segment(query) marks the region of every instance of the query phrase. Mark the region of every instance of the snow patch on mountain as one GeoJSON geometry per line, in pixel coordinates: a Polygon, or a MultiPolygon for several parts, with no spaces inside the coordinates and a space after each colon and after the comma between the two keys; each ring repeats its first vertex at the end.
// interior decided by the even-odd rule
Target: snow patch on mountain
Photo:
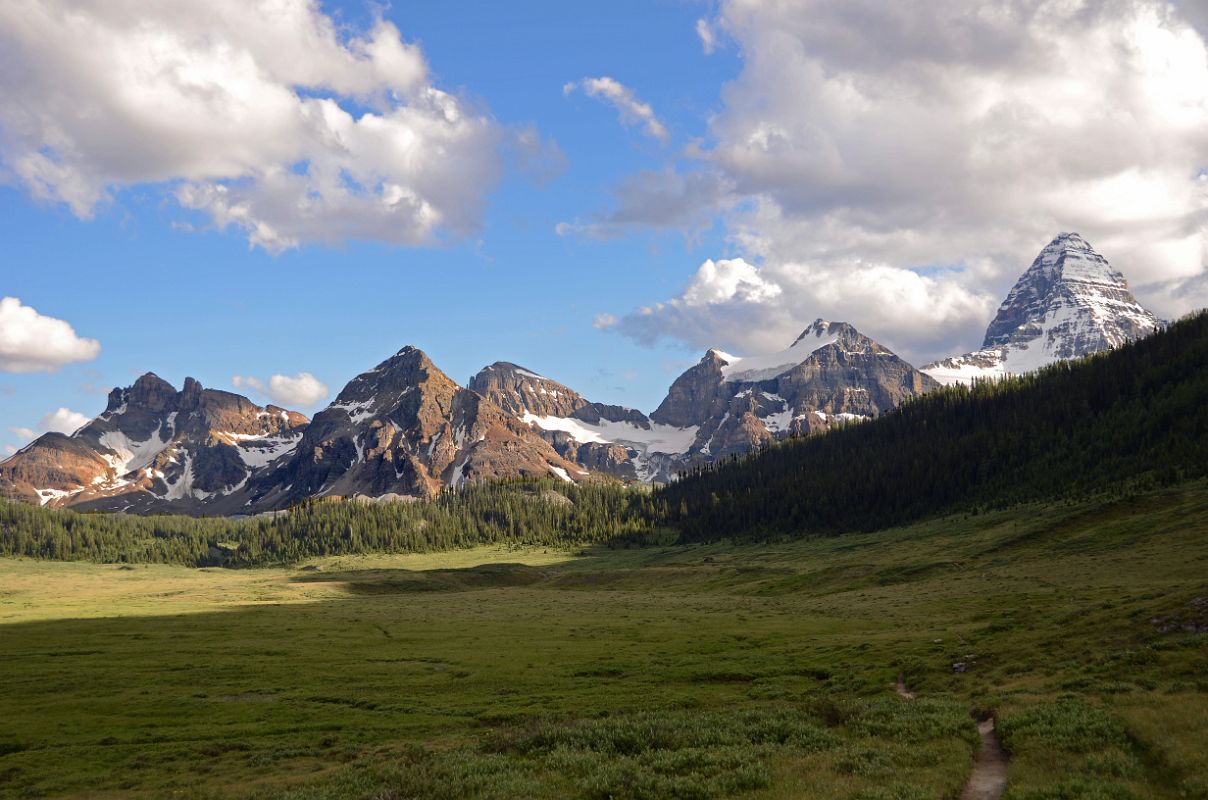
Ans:
{"type": "Polygon", "coordinates": [[[581,443],[618,443],[632,446],[651,453],[680,454],[687,452],[696,436],[700,426],[684,428],[655,424],[646,429],[627,422],[614,422],[602,419],[595,424],[572,418],[535,415],[526,411],[521,418],[527,424],[534,424],[546,431],[562,431],[581,443]]]}
{"type": "Polygon", "coordinates": [[[104,432],[99,438],[100,445],[112,452],[99,454],[109,464],[118,478],[146,467],[166,448],[168,441],[161,437],[162,423],[149,438],[143,441],[135,441],[119,430],[104,432]]]}
{"type": "Polygon", "coordinates": [[[267,438],[263,437],[248,441],[241,442],[238,451],[241,458],[246,466],[250,469],[256,469],[266,466],[281,457],[293,452],[296,448],[301,438],[301,432],[292,436],[267,438]]]}

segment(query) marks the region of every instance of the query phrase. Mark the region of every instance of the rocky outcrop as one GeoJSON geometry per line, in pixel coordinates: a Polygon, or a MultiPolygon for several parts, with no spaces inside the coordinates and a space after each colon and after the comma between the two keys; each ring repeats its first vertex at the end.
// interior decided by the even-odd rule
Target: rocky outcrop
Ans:
{"type": "Polygon", "coordinates": [[[722,352],[718,350],[709,350],[699,362],[678,377],[672,384],[665,399],[651,415],[651,419],[659,423],[676,426],[700,425],[701,421],[715,416],[728,400],[723,372],[723,368],[727,363],[722,352]]]}
{"type": "Polygon", "coordinates": [[[927,365],[922,370],[944,383],[966,382],[1028,372],[1061,360],[1075,358],[1110,349],[1153,332],[1162,323],[1135,300],[1122,273],[1116,270],[1077,233],[1062,233],[1046,246],[1013,287],[987,329],[981,350],[964,355],[945,359],[927,365]]]}
{"type": "Polygon", "coordinates": [[[518,418],[544,439],[564,458],[591,472],[601,473],[626,481],[648,480],[659,470],[651,464],[669,459],[684,445],[663,440],[669,435],[673,440],[684,440],[684,432],[655,424],[642,412],[620,406],[591,402],[563,384],[511,363],[496,362],[481,371],[471,379],[469,386],[518,418]]]}
{"type": "Polygon", "coordinates": [[[484,368],[470,379],[468,388],[488,398],[502,409],[516,416],[522,416],[527,413],[543,416],[568,417],[589,404],[585,399],[569,387],[508,362],[497,362],[484,368]]]}

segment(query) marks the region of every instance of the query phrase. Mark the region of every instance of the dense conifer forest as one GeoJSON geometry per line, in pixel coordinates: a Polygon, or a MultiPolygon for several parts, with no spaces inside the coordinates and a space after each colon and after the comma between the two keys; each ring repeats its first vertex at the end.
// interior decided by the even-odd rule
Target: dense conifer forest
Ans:
{"type": "Polygon", "coordinates": [[[399,503],[311,502],[279,515],[240,520],[83,514],[0,501],[0,555],[71,560],[249,566],[334,554],[425,551],[504,542],[553,546],[648,540],[652,532],[691,540],[832,534],[858,530],[875,530],[941,514],[1102,492],[1119,493],[1208,476],[1208,313],[1200,313],[1116,351],[1052,366],[1032,375],[933,392],[875,420],[820,435],[781,443],[753,456],[699,470],[653,493],[610,484],[574,486],[551,480],[474,485],[431,500],[399,503]]]}

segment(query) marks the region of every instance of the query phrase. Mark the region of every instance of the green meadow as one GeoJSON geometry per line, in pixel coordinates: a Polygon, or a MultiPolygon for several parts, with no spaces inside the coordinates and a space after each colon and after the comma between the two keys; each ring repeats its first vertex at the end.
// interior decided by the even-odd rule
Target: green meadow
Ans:
{"type": "Polygon", "coordinates": [[[1024,506],[997,512],[944,518],[888,531],[804,540],[612,549],[482,548],[428,554],[339,557],[255,570],[0,559],[0,797],[532,798],[958,798],[978,745],[976,717],[993,713],[1011,760],[1007,798],[1208,798],[1208,484],[1196,483],[1121,498],[1024,506]],[[900,673],[916,698],[904,700],[893,688],[900,673]]]}

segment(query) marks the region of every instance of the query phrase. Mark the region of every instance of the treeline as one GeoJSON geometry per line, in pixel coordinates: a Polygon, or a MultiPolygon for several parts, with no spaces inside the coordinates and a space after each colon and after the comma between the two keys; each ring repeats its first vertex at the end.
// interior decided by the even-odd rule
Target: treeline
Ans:
{"type": "Polygon", "coordinates": [[[1199,313],[1142,340],[1087,359],[1060,363],[1026,376],[950,388],[918,398],[873,421],[822,435],[778,444],[757,455],[698,471],[660,491],[672,523],[688,541],[725,537],[810,534],[879,529],[945,513],[1096,492],[1173,483],[1208,475],[1208,314],[1199,313]]]}
{"type": "Polygon", "coordinates": [[[613,484],[572,485],[550,480],[479,484],[429,500],[395,503],[309,502],[280,515],[237,520],[175,516],[142,517],[114,514],[87,514],[38,508],[14,502],[0,502],[0,555],[66,560],[197,565],[253,566],[296,561],[311,556],[368,553],[421,552],[504,542],[557,546],[628,540],[645,534],[651,521],[665,516],[656,497],[613,484]]]}

